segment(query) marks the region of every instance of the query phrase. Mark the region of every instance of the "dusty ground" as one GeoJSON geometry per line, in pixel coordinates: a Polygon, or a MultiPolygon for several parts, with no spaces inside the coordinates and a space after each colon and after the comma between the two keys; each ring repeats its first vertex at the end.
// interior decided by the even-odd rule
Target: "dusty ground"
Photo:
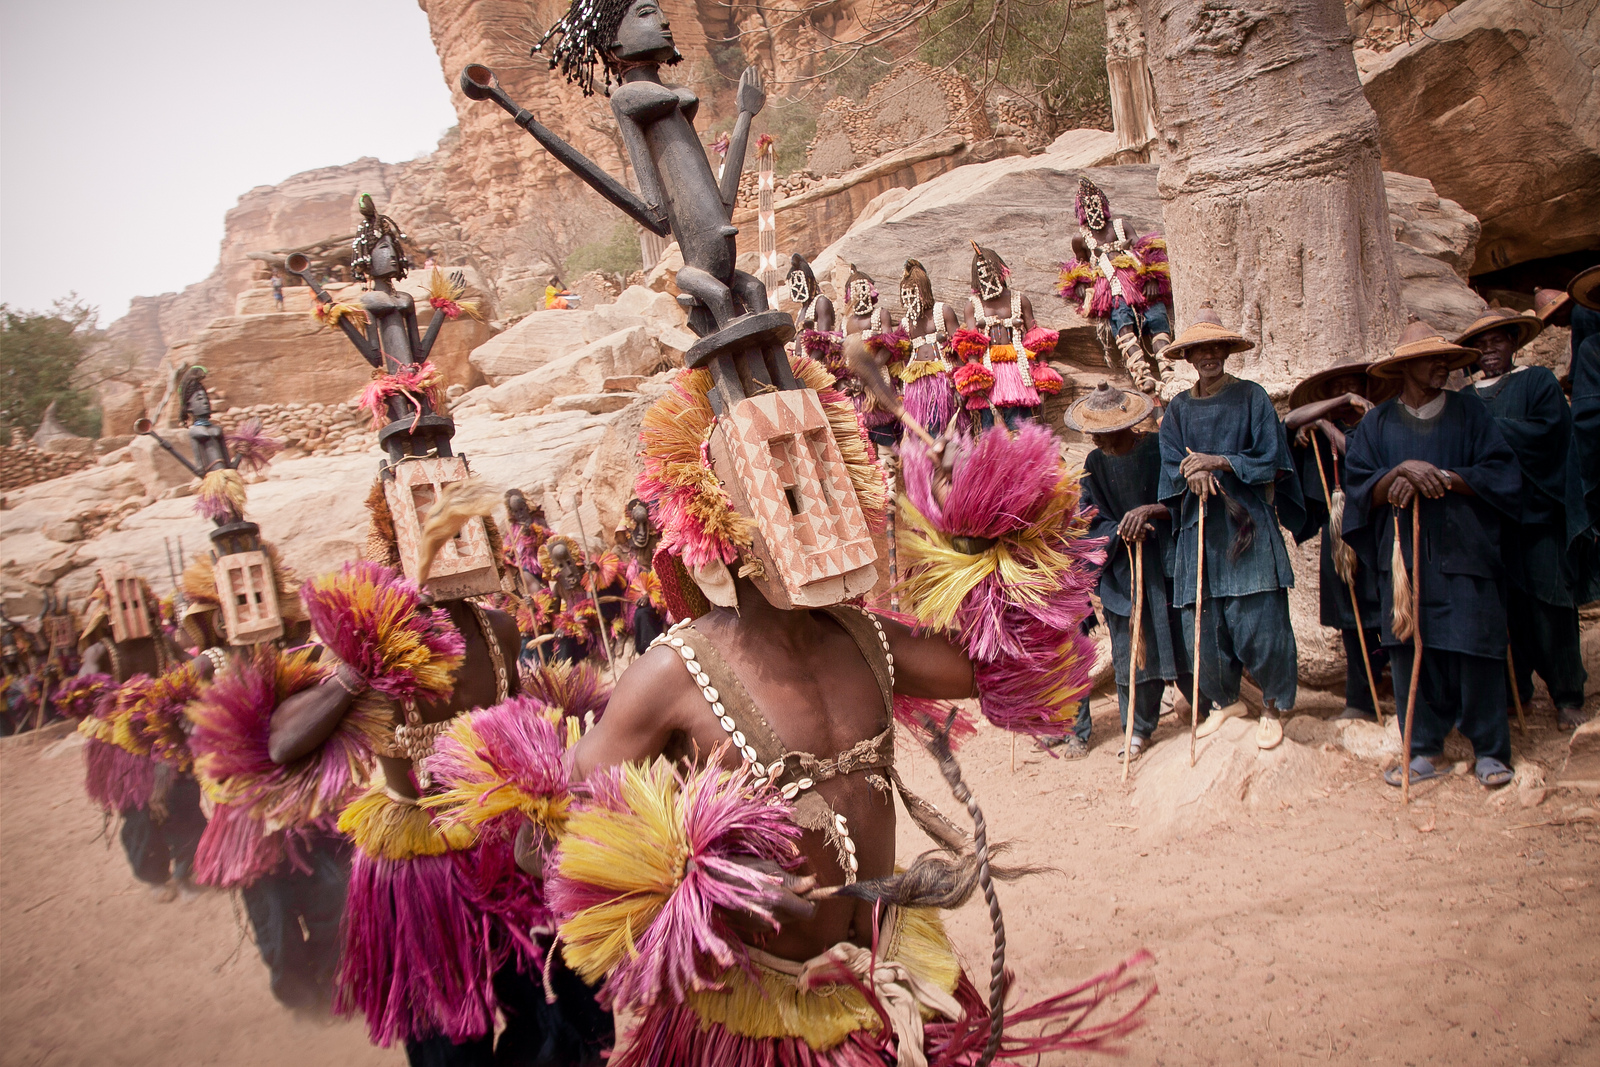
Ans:
{"type": "MultiPolygon", "coordinates": [[[[1377,777],[1378,765],[1307,745],[1292,754],[1316,776],[1287,802],[1260,788],[1221,822],[1216,805],[1197,811],[1180,838],[1141,827],[1188,770],[1186,757],[1162,762],[1161,745],[1187,746],[1169,719],[1129,785],[1119,783],[1114,704],[1097,697],[1095,749],[1087,759],[1067,764],[1018,745],[1013,772],[1009,740],[987,730],[963,749],[962,760],[996,836],[1017,841],[1019,858],[1059,870],[1001,890],[1021,998],[1032,999],[1148,947],[1160,992],[1147,1010],[1148,1025],[1128,1040],[1128,1064],[1593,1064],[1600,1061],[1600,937],[1593,928],[1600,902],[1593,800],[1559,794],[1526,809],[1513,794],[1499,804],[1466,776],[1421,786],[1409,812],[1377,777]]],[[[100,815],[83,799],[78,752],[23,738],[0,741],[0,981],[0,1064],[215,1064],[305,1067],[398,1064],[400,1054],[369,1048],[360,1026],[298,1023],[271,1000],[263,967],[227,897],[213,894],[193,903],[157,904],[130,876],[119,846],[106,847],[100,815]]],[[[973,975],[982,980],[989,956],[986,917],[971,905],[951,923],[973,975]]],[[[1547,705],[1534,707],[1529,742],[1514,736],[1519,757],[1556,760],[1560,744],[1547,705]]],[[[949,810],[951,805],[927,762],[906,753],[911,785],[949,810]]],[[[921,849],[915,830],[902,825],[904,855],[921,849]]],[[[1057,1063],[1113,1062],[1079,1054],[1057,1063]]],[[[1221,749],[1202,752],[1201,774],[1221,749]]]]}

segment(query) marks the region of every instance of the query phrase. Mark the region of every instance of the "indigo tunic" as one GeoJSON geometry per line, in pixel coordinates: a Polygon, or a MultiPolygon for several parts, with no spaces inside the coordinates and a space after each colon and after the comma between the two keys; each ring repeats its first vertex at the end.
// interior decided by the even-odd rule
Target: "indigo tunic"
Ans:
{"type": "MultiPolygon", "coordinates": [[[[1343,630],[1354,630],[1359,627],[1348,587],[1333,566],[1332,543],[1325,530],[1330,518],[1329,498],[1348,482],[1347,457],[1342,454],[1335,456],[1329,441],[1313,428],[1310,432],[1317,435],[1315,446],[1290,445],[1297,466],[1305,505],[1306,520],[1300,529],[1291,531],[1298,545],[1321,532],[1319,560],[1319,620],[1322,625],[1343,630]],[[1324,496],[1323,477],[1326,477],[1328,497],[1324,496]],[[1323,474],[1318,472],[1319,454],[1323,474]]],[[[1380,598],[1376,570],[1358,563],[1353,578],[1361,610],[1360,629],[1377,630],[1380,598]]],[[[1345,435],[1347,448],[1355,426],[1335,423],[1345,435]]]]}
{"type": "Polygon", "coordinates": [[[1508,642],[1500,542],[1502,522],[1517,518],[1522,481],[1516,458],[1486,406],[1469,392],[1443,394],[1445,405],[1435,418],[1423,419],[1411,414],[1398,397],[1384,402],[1364,417],[1349,442],[1347,500],[1344,533],[1364,566],[1375,567],[1380,575],[1382,640],[1388,647],[1402,644],[1392,633],[1393,581],[1391,562],[1395,531],[1393,515],[1399,511],[1402,549],[1407,567],[1421,578],[1421,638],[1426,649],[1503,659],[1508,642]],[[1416,495],[1420,502],[1422,558],[1418,567],[1411,559],[1411,511],[1373,502],[1373,488],[1391,469],[1407,459],[1421,459],[1460,476],[1477,495],[1448,492],[1438,501],[1416,495]]]}

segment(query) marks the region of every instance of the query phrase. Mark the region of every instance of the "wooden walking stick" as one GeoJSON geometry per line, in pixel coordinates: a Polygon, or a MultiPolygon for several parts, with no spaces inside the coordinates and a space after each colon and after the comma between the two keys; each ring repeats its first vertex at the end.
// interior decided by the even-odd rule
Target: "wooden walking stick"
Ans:
{"type": "Polygon", "coordinates": [[[1513,652],[1508,643],[1506,658],[1507,668],[1513,700],[1518,719],[1520,732],[1525,738],[1527,733],[1523,704],[1520,698],[1520,693],[1515,670],[1513,652]]]}
{"type": "MultiPolygon", "coordinates": [[[[1360,645],[1365,673],[1378,725],[1382,727],[1384,721],[1366,642],[1360,607],[1353,578],[1353,572],[1343,576],[1350,598],[1360,645]]],[[[1330,513],[1329,530],[1333,527],[1333,502],[1324,468],[1316,431],[1310,434],[1323,493],[1330,513]]],[[[1336,571],[1339,571],[1337,555],[1335,555],[1336,571]]],[[[1338,478],[1338,469],[1335,463],[1335,477],[1338,478]]]]}
{"type": "Polygon", "coordinates": [[[1193,689],[1191,706],[1190,767],[1195,767],[1198,723],[1198,707],[1200,696],[1200,667],[1201,633],[1203,621],[1203,590],[1205,555],[1205,522],[1207,497],[1201,495],[1198,499],[1197,547],[1197,571],[1196,576],[1193,651],[1193,689]]]}
{"type": "MultiPolygon", "coordinates": [[[[1420,496],[1414,496],[1411,507],[1412,515],[1412,538],[1411,597],[1412,639],[1414,648],[1411,677],[1409,683],[1403,745],[1404,762],[1401,776],[1403,805],[1409,805],[1409,786],[1413,728],[1416,715],[1416,701],[1422,667],[1423,647],[1420,613],[1420,496]]],[[[1397,513],[1395,520],[1397,538],[1399,533],[1397,513]]]]}
{"type": "Polygon", "coordinates": [[[1142,564],[1144,543],[1141,539],[1134,547],[1124,546],[1128,553],[1133,572],[1133,586],[1134,592],[1131,616],[1131,632],[1128,673],[1129,683],[1129,701],[1124,728],[1124,740],[1122,782],[1126,783],[1131,759],[1131,747],[1137,692],[1137,671],[1143,664],[1142,624],[1143,610],[1143,569],[1142,564]]]}

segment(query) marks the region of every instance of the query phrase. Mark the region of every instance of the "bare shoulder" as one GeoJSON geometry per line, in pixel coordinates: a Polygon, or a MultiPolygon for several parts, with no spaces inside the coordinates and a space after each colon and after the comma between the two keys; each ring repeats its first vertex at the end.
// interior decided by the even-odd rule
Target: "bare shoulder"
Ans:
{"type": "Polygon", "coordinates": [[[592,770],[625,762],[651,759],[665,751],[674,734],[690,730],[689,709],[701,698],[676,654],[669,646],[658,645],[634,661],[618,680],[602,718],[581,740],[575,752],[575,771],[585,778],[592,770]]]}

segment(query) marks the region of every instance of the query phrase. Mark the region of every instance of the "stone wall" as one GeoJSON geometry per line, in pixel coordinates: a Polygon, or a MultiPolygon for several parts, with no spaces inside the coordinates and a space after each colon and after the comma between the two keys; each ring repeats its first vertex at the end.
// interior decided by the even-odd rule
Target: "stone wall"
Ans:
{"type": "Polygon", "coordinates": [[[28,444],[0,447],[0,491],[6,491],[63,476],[94,465],[96,461],[94,455],[48,452],[28,444]]]}
{"type": "Polygon", "coordinates": [[[837,96],[825,103],[817,120],[817,130],[808,150],[807,169],[819,175],[840,175],[886,155],[937,138],[953,135],[969,142],[985,141],[993,135],[980,98],[967,79],[949,71],[941,71],[919,61],[901,65],[871,88],[863,102],[837,96]]]}

